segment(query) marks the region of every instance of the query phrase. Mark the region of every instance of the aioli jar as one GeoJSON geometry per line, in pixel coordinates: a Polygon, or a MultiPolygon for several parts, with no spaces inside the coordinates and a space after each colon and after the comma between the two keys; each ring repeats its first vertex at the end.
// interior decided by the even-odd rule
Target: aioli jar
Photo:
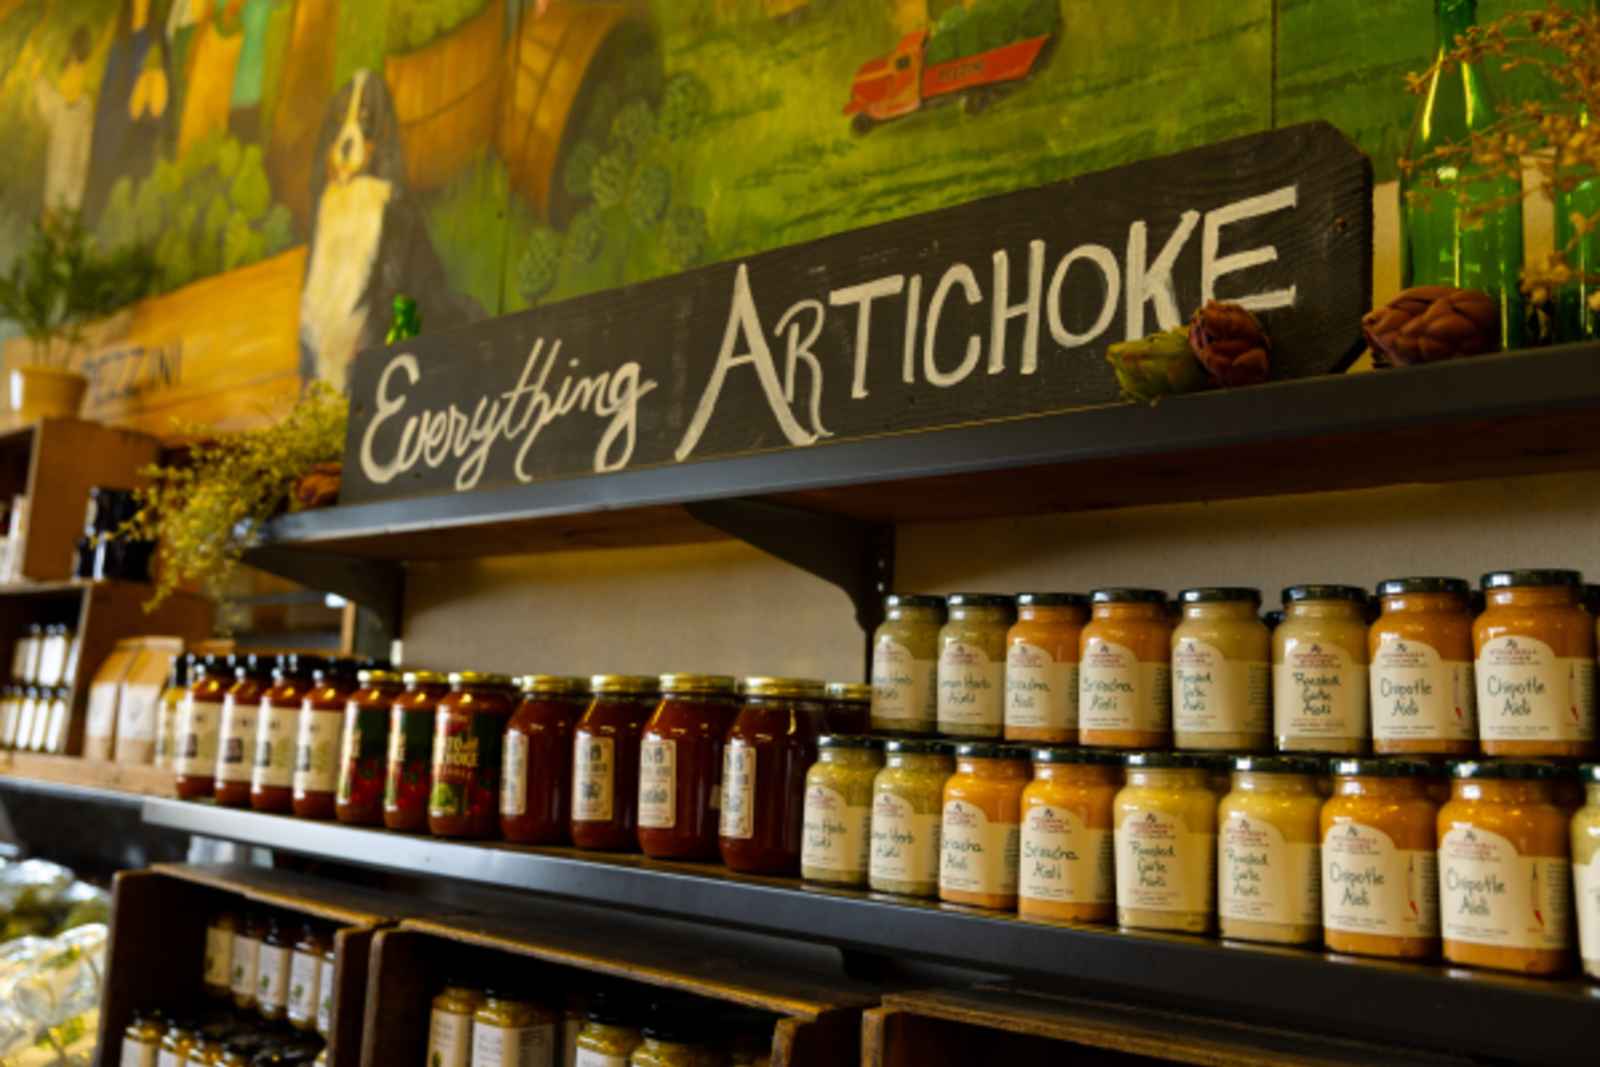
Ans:
{"type": "Polygon", "coordinates": [[[1443,954],[1448,962],[1535,975],[1557,975],[1572,968],[1570,847],[1568,821],[1554,799],[1555,765],[1531,761],[1464,762],[1452,766],[1452,798],[1437,815],[1443,954]]]}
{"type": "Polygon", "coordinates": [[[452,980],[431,1002],[431,1009],[426,1063],[431,1067],[471,1067],[473,1040],[474,1014],[485,1004],[482,993],[452,980]]]}
{"type": "Polygon", "coordinates": [[[871,674],[873,691],[870,716],[873,731],[931,734],[937,727],[937,671],[939,655],[939,634],[946,610],[945,599],[937,596],[893,594],[885,598],[885,621],[875,630],[871,674]]]}
{"type": "Polygon", "coordinates": [[[1005,683],[1004,732],[1005,740],[1071,744],[1077,743],[1079,726],[1078,704],[1080,637],[1088,618],[1088,597],[1070,593],[1021,593],[1016,600],[1017,622],[1008,630],[1005,683]]]}
{"type": "Polygon", "coordinates": [[[239,926],[237,918],[230,913],[222,913],[212,919],[207,929],[203,976],[203,984],[208,995],[220,999],[230,995],[232,979],[232,962],[234,939],[239,926]]]}
{"type": "Polygon", "coordinates": [[[658,700],[659,681],[655,676],[595,675],[592,680],[593,700],[574,728],[572,792],[570,831],[572,842],[579,848],[614,851],[633,851],[638,848],[637,819],[641,733],[658,700]]]}
{"type": "Polygon", "coordinates": [[[332,819],[335,815],[340,763],[343,717],[350,696],[359,686],[355,662],[340,658],[313,674],[313,685],[305,696],[297,719],[292,796],[294,815],[305,818],[332,819]]]}
{"type": "Polygon", "coordinates": [[[174,1021],[168,1027],[161,1039],[159,1062],[162,1067],[182,1067],[190,1052],[197,1043],[198,1039],[194,1029],[186,1023],[174,1021]]]}
{"type": "Polygon", "coordinates": [[[358,672],[358,689],[351,694],[345,705],[334,816],[344,825],[382,826],[387,743],[390,708],[403,690],[400,675],[392,671],[374,669],[358,672]]]}
{"type": "Polygon", "coordinates": [[[1366,593],[1360,588],[1338,585],[1298,585],[1284,589],[1285,621],[1273,633],[1274,695],[1274,724],[1278,750],[1359,754],[1368,750],[1369,701],[1366,593]]]}
{"type": "Polygon", "coordinates": [[[532,845],[556,845],[568,843],[572,789],[573,730],[589,703],[589,681],[582,678],[536,674],[522,679],[522,697],[507,726],[503,756],[501,811],[501,833],[507,841],[532,845]]]}
{"type": "Polygon", "coordinates": [[[881,740],[867,736],[828,735],[818,738],[818,761],[806,772],[801,873],[804,880],[840,887],[864,887],[868,884],[874,779],[884,763],[881,740]]]}
{"type": "Polygon", "coordinates": [[[1299,945],[1320,942],[1322,934],[1320,816],[1323,802],[1314,782],[1325,770],[1323,762],[1311,757],[1281,756],[1243,756],[1235,758],[1231,789],[1218,808],[1218,843],[1217,892],[1220,933],[1224,938],[1299,945]]]}
{"type": "Polygon", "coordinates": [[[1581,768],[1587,795],[1587,804],[1572,815],[1570,824],[1576,910],[1581,958],[1585,973],[1592,978],[1600,978],[1600,765],[1590,764],[1581,768]]]}
{"type": "Polygon", "coordinates": [[[1492,571],[1481,579],[1487,605],[1473,626],[1481,749],[1488,755],[1582,757],[1596,754],[1594,682],[1595,624],[1579,602],[1581,579],[1577,572],[1558,570],[1492,571]]]}
{"type": "Polygon", "coordinates": [[[257,1007],[261,1015],[270,1021],[285,1019],[288,999],[288,982],[291,946],[283,931],[281,921],[275,917],[268,922],[266,933],[257,951],[257,1007]]]}
{"type": "Polygon", "coordinates": [[[1092,591],[1092,617],[1080,636],[1079,742],[1084,745],[1116,747],[1167,746],[1171,741],[1170,624],[1165,593],[1153,589],[1108,588],[1092,591]]]}
{"type": "Polygon", "coordinates": [[[162,1039],[162,1028],[152,1019],[141,1013],[134,1013],[124,1031],[120,1062],[120,1067],[156,1067],[162,1039]]]}
{"type": "Polygon", "coordinates": [[[659,680],[661,699],[642,730],[638,791],[638,845],[648,857],[666,859],[713,860],[718,858],[719,803],[724,740],[737,712],[735,679],[729,676],[666,673],[659,680]]]}
{"type": "Polygon", "coordinates": [[[801,851],[806,773],[817,758],[817,737],[825,731],[824,684],[811,680],[754,676],[743,681],[744,701],[725,741],[718,843],[724,864],[736,872],[790,876],[798,872],[801,851]]]}
{"type": "Polygon", "coordinates": [[[496,990],[486,990],[484,1002],[473,1015],[471,1067],[524,1067],[531,1064],[550,1064],[554,1061],[559,1018],[555,1013],[533,1003],[514,999],[496,990]]]}
{"type": "Polygon", "coordinates": [[[1022,793],[1019,875],[1019,913],[1023,918],[1112,923],[1115,918],[1115,891],[1113,849],[1113,803],[1121,782],[1122,756],[1097,749],[1040,748],[1032,752],[1033,780],[1022,793]]]}
{"type": "Polygon", "coordinates": [[[1468,755],[1476,751],[1478,732],[1473,664],[1472,618],[1469,607],[1470,587],[1466,581],[1453,578],[1404,578],[1383,581],[1376,587],[1382,614],[1369,628],[1370,696],[1374,752],[1382,754],[1468,755]]]}
{"type": "Polygon", "coordinates": [[[610,1067],[614,1064],[626,1065],[630,1056],[642,1043],[642,1035],[626,1014],[603,993],[595,997],[577,1034],[574,1045],[573,1063],[583,1065],[593,1064],[597,1067],[610,1067]]]}
{"type": "Polygon", "coordinates": [[[273,684],[261,696],[256,727],[250,797],[251,808],[258,811],[285,814],[292,811],[295,743],[300,711],[312,686],[315,672],[327,668],[327,661],[322,657],[291,653],[281,657],[273,672],[273,684]]]}
{"type": "Polygon", "coordinates": [[[436,707],[428,820],[429,831],[438,837],[487,839],[498,834],[504,735],[515,703],[511,681],[507,676],[474,672],[454,672],[449,677],[451,691],[440,699],[436,707]]]}
{"type": "Polygon", "coordinates": [[[157,711],[157,724],[152,765],[158,769],[171,769],[175,757],[177,724],[182,706],[187,697],[191,656],[173,656],[166,685],[160,696],[157,711]]]}
{"type": "Polygon", "coordinates": [[[869,683],[856,683],[833,682],[827,684],[825,691],[827,703],[826,728],[832,734],[864,735],[872,731],[870,713],[873,688],[869,683]]]}
{"type": "Polygon", "coordinates": [[[701,1067],[722,1061],[699,1042],[700,1032],[693,1019],[680,1016],[662,1016],[648,1024],[641,1031],[642,1042],[626,1061],[627,1067],[701,1067]]]}
{"type": "Polygon", "coordinates": [[[251,780],[256,748],[259,706],[262,695],[272,684],[271,673],[276,663],[276,657],[259,657],[254,654],[232,656],[234,680],[223,695],[217,747],[214,798],[219,805],[245,807],[250,803],[251,780]]]}
{"type": "Polygon", "coordinates": [[[436,705],[449,690],[446,676],[434,671],[414,671],[403,674],[405,689],[395,700],[390,710],[383,818],[388,829],[418,832],[427,826],[428,804],[432,783],[431,761],[436,705]]]}
{"type": "Polygon", "coordinates": [[[955,773],[946,781],[943,794],[939,896],[942,901],[1007,911],[1016,910],[1018,893],[1021,801],[1031,775],[1025,748],[988,742],[966,742],[957,744],[955,773]]]}
{"type": "Polygon", "coordinates": [[[1417,960],[1435,957],[1439,951],[1439,887],[1437,857],[1437,804],[1429,792],[1431,773],[1425,766],[1410,760],[1365,758],[1335,760],[1333,794],[1323,805],[1320,816],[1324,942],[1332,951],[1387,958],[1417,960]]]}
{"type": "Polygon", "coordinates": [[[869,887],[876,891],[928,898],[938,897],[944,785],[955,770],[948,743],[929,739],[891,738],[884,742],[885,766],[874,776],[871,832],[872,848],[869,864],[869,887]]]}
{"type": "Polygon", "coordinates": [[[1172,635],[1172,712],[1175,747],[1188,750],[1256,751],[1271,748],[1272,728],[1270,706],[1272,636],[1259,618],[1260,594],[1255,588],[1191,588],[1180,592],[1181,620],[1172,635]]]}
{"type": "Polygon", "coordinates": [[[224,694],[228,685],[224,679],[231,676],[231,657],[208,655],[202,658],[191,654],[189,658],[191,685],[180,707],[175,733],[173,764],[176,795],[181,799],[209,798],[214,795],[219,725],[224,694]]]}
{"type": "Polygon", "coordinates": [[[1195,758],[1180,753],[1129,753],[1125,758],[1127,784],[1118,792],[1114,804],[1117,905],[1117,922],[1124,928],[1208,933],[1213,927],[1215,907],[1216,818],[1218,801],[1206,782],[1207,771],[1195,758]]]}
{"type": "Polygon", "coordinates": [[[258,957],[263,931],[259,918],[247,914],[240,922],[236,930],[233,941],[231,992],[235,1005],[243,1010],[255,1007],[258,975],[258,957]]]}
{"type": "Polygon", "coordinates": [[[291,953],[287,1007],[287,1019],[292,1026],[301,1031],[314,1031],[320,997],[320,981],[322,958],[332,945],[311,922],[303,924],[291,953]]]}
{"type": "Polygon", "coordinates": [[[1004,732],[1005,680],[1007,653],[1007,634],[1014,620],[1015,606],[1013,597],[983,593],[957,593],[947,599],[948,617],[939,634],[936,714],[938,731],[944,735],[983,738],[1000,738],[1004,732]]]}

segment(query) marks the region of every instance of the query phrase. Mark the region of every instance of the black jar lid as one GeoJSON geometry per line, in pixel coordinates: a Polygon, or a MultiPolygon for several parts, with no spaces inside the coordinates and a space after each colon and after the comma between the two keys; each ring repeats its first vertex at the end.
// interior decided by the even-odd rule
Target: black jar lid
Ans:
{"type": "Polygon", "coordinates": [[[1181,604],[1201,603],[1242,602],[1258,604],[1262,601],[1259,589],[1244,587],[1199,587],[1182,590],[1178,597],[1181,604]]]}
{"type": "Polygon", "coordinates": [[[1515,569],[1489,572],[1481,577],[1481,587],[1485,590],[1503,588],[1549,587],[1567,587],[1578,589],[1583,585],[1581,572],[1567,569],[1515,569]]]}
{"type": "Polygon", "coordinates": [[[1113,750],[1078,747],[1039,747],[1031,750],[1031,758],[1034,763],[1075,765],[1120,766],[1123,762],[1122,753],[1113,750]]]}
{"type": "Polygon", "coordinates": [[[1364,605],[1368,599],[1365,590],[1356,586],[1333,584],[1303,584],[1286,587],[1281,594],[1284,603],[1311,601],[1346,600],[1364,605]]]}
{"type": "Polygon", "coordinates": [[[1416,760],[1374,756],[1337,758],[1331,762],[1331,774],[1341,777],[1405,778],[1430,776],[1431,766],[1416,760]]]}
{"type": "Polygon", "coordinates": [[[894,593],[886,596],[884,602],[885,608],[914,608],[940,610],[945,608],[946,602],[944,597],[935,595],[919,594],[906,594],[894,593]]]}
{"type": "Polygon", "coordinates": [[[1493,779],[1553,781],[1568,776],[1567,768],[1555,763],[1533,760],[1490,759],[1457,761],[1450,764],[1451,777],[1457,780],[1493,779]]]}
{"type": "Polygon", "coordinates": [[[274,668],[274,677],[312,677],[316,672],[328,670],[332,662],[326,656],[291,652],[280,657],[274,668]]]}
{"type": "Polygon", "coordinates": [[[1028,758],[1028,749],[1024,746],[994,741],[962,741],[955,744],[954,752],[957,757],[984,759],[1024,760],[1028,758]]]}
{"type": "Polygon", "coordinates": [[[1292,755],[1239,755],[1231,757],[1231,770],[1238,772],[1276,774],[1318,775],[1326,772],[1326,760],[1312,756],[1292,755]]]}
{"type": "Polygon", "coordinates": [[[1408,594],[1442,594],[1459,596],[1465,598],[1469,596],[1471,590],[1469,582],[1464,579],[1447,577],[1409,577],[1383,580],[1376,586],[1376,596],[1381,597],[1398,596],[1408,594]]]}
{"type": "Polygon", "coordinates": [[[977,593],[966,592],[951,594],[947,599],[948,607],[985,607],[1010,608],[1015,605],[1015,598],[1009,595],[989,593],[977,593]]]}
{"type": "Polygon", "coordinates": [[[1147,603],[1165,606],[1168,601],[1168,596],[1163,590],[1129,587],[1106,587],[1093,590],[1090,598],[1094,604],[1109,603],[1147,603]]]}
{"type": "Polygon", "coordinates": [[[1125,767],[1139,769],[1207,769],[1207,764],[1198,755],[1190,753],[1163,751],[1128,752],[1122,757],[1125,767]]]}
{"type": "Polygon", "coordinates": [[[885,753],[911,755],[936,755],[947,756],[951,754],[952,746],[950,742],[941,739],[928,737],[892,737],[884,741],[885,753]]]}
{"type": "Polygon", "coordinates": [[[1076,593],[1051,592],[1025,592],[1017,595],[1016,604],[1020,607],[1086,607],[1089,602],[1087,595],[1076,593]]]}
{"type": "Polygon", "coordinates": [[[817,748],[822,749],[842,749],[880,751],[885,745],[881,738],[868,735],[846,734],[826,734],[817,737],[817,748]]]}
{"type": "Polygon", "coordinates": [[[277,655],[249,653],[231,655],[233,671],[235,678],[243,678],[252,676],[263,677],[268,676],[279,667],[282,657],[277,655]]]}

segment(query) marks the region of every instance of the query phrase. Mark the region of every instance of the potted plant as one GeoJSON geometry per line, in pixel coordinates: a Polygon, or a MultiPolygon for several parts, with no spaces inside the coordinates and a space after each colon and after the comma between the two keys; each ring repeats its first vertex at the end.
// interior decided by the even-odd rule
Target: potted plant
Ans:
{"type": "Polygon", "coordinates": [[[156,281],[157,267],[152,253],[138,245],[106,252],[97,251],[76,213],[47,213],[35,226],[33,234],[8,273],[0,275],[0,318],[17,324],[30,343],[29,363],[10,370],[11,407],[25,420],[76,415],[87,388],[87,379],[70,368],[71,356],[82,345],[87,327],[148,294],[156,281]]]}

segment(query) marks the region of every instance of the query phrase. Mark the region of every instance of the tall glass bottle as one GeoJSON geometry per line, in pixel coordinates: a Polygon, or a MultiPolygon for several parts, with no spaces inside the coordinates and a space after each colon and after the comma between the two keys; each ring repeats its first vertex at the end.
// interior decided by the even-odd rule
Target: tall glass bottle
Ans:
{"type": "MultiPolygon", "coordinates": [[[[1573,273],[1573,280],[1559,288],[1556,294],[1556,341],[1568,342],[1597,339],[1600,335],[1600,308],[1590,301],[1600,302],[1600,232],[1592,225],[1584,236],[1578,237],[1574,216],[1600,223],[1600,177],[1592,177],[1555,196],[1554,227],[1555,249],[1563,254],[1573,273]]],[[[1586,13],[1591,17],[1600,17],[1600,0],[1591,0],[1586,13]]],[[[1593,118],[1586,111],[1580,118],[1586,128],[1593,118]]]]}
{"type": "MultiPolygon", "coordinates": [[[[1520,179],[1481,177],[1472,167],[1441,160],[1402,178],[1402,280],[1404,285],[1442,285],[1481,290],[1496,298],[1500,306],[1502,348],[1519,348],[1523,338],[1523,305],[1519,285],[1524,256],[1520,179]],[[1467,204],[1499,204],[1475,222],[1464,217],[1467,209],[1458,199],[1456,183],[1465,181],[1467,204]],[[1430,176],[1443,184],[1433,188],[1430,176]]],[[[1489,127],[1497,117],[1495,102],[1486,79],[1485,63],[1469,62],[1434,70],[1411,132],[1407,157],[1417,161],[1443,144],[1465,144],[1472,132],[1489,127]]],[[[1435,0],[1436,58],[1442,58],[1476,22],[1477,0],[1435,0]]]]}

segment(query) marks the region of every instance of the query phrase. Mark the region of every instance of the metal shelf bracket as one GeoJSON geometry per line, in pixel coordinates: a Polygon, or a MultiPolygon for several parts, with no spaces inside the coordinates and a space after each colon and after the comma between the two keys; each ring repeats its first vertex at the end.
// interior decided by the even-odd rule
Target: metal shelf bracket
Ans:
{"type": "Polygon", "coordinates": [[[389,651],[389,643],[400,635],[404,602],[405,568],[399,563],[264,544],[247,550],[242,560],[245,564],[320,591],[337,594],[362,608],[357,645],[365,652],[386,657],[389,651]]]}

